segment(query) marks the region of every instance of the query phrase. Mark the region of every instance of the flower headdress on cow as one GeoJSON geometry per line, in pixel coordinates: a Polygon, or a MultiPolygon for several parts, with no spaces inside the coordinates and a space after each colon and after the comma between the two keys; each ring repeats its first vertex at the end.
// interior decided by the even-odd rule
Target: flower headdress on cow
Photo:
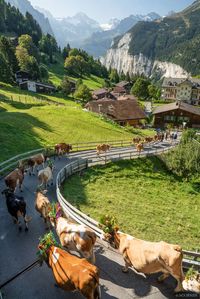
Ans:
{"type": "Polygon", "coordinates": [[[114,238],[114,234],[119,230],[119,228],[117,224],[117,220],[116,217],[108,215],[104,215],[100,218],[100,222],[99,227],[103,230],[104,234],[104,238],[109,242],[112,242],[114,238]]]}
{"type": "Polygon", "coordinates": [[[50,233],[44,235],[44,236],[39,239],[39,243],[38,247],[39,251],[37,253],[37,257],[38,255],[41,264],[42,266],[43,261],[49,262],[48,261],[48,252],[52,246],[60,247],[60,246],[57,242],[52,231],[48,232],[50,233]]]}
{"type": "Polygon", "coordinates": [[[54,202],[50,204],[49,214],[48,214],[50,219],[55,220],[59,219],[58,218],[63,216],[63,212],[61,207],[59,203],[54,202]]]}
{"type": "Polygon", "coordinates": [[[53,162],[49,159],[47,163],[47,165],[51,168],[53,168],[53,162]]]}
{"type": "Polygon", "coordinates": [[[184,281],[182,283],[184,290],[199,293],[200,295],[200,273],[197,272],[199,271],[194,270],[193,265],[188,271],[186,274],[184,281]]]}

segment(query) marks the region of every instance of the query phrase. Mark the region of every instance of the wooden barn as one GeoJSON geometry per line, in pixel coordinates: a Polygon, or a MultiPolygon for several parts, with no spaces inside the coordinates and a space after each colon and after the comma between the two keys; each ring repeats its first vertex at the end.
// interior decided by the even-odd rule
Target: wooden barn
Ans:
{"type": "Polygon", "coordinates": [[[180,127],[184,127],[184,126],[192,128],[200,128],[200,108],[193,106],[181,101],[176,102],[160,106],[156,108],[153,112],[154,116],[155,116],[154,125],[156,127],[162,128],[165,127],[169,124],[173,124],[175,126],[180,127]]]}
{"type": "Polygon", "coordinates": [[[56,90],[55,86],[45,83],[38,82],[29,80],[21,83],[19,85],[21,89],[26,90],[37,93],[52,93],[56,91],[56,90]]]}
{"type": "Polygon", "coordinates": [[[147,117],[145,113],[140,106],[137,100],[132,96],[122,96],[117,99],[117,100],[106,98],[100,100],[88,102],[85,107],[90,111],[100,114],[106,115],[109,118],[123,126],[128,125],[133,126],[137,126],[141,124],[141,120],[143,120],[147,117]]]}

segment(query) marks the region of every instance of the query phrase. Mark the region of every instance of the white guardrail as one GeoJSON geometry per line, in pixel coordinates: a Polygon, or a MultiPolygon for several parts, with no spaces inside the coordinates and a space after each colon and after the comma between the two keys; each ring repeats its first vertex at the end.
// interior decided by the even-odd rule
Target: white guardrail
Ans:
{"type": "MultiPolygon", "coordinates": [[[[131,152],[119,153],[107,155],[104,160],[100,160],[96,159],[95,161],[90,159],[79,159],[67,165],[62,169],[60,171],[57,176],[56,183],[56,191],[58,200],[64,211],[66,215],[78,223],[85,225],[92,229],[100,239],[104,232],[99,228],[99,223],[93,219],[83,213],[68,202],[66,198],[64,198],[60,189],[65,180],[72,175],[76,173],[86,169],[91,166],[104,163],[103,164],[107,163],[111,161],[125,159],[133,159],[142,156],[153,155],[153,153],[149,154],[141,154],[131,152]]],[[[200,270],[200,252],[183,251],[185,257],[183,261],[185,268],[189,268],[192,266],[198,270],[200,270]]],[[[168,151],[169,149],[159,150],[158,149],[157,154],[168,151]]]]}
{"type": "MultiPolygon", "coordinates": [[[[134,159],[140,157],[156,155],[166,152],[173,148],[177,143],[175,143],[169,147],[163,148],[158,147],[153,149],[149,147],[145,149],[145,152],[138,153],[132,150],[128,150],[120,152],[110,152],[106,154],[103,158],[98,158],[95,152],[88,154],[89,158],[77,158],[77,160],[67,165],[62,169],[59,172],[56,179],[56,192],[58,200],[62,207],[66,215],[78,223],[83,224],[87,226],[93,230],[100,239],[102,237],[103,231],[99,227],[99,223],[93,219],[83,213],[68,202],[63,196],[61,192],[60,188],[63,183],[68,177],[77,172],[80,172],[85,169],[94,165],[100,165],[105,164],[111,161],[115,161],[125,159],[134,159]]],[[[6,171],[13,169],[22,159],[26,159],[35,154],[43,152],[49,149],[53,149],[53,147],[48,147],[34,150],[16,156],[0,164],[0,175],[4,175],[6,171]]],[[[72,144],[73,148],[73,152],[81,151],[94,150],[97,144],[108,143],[113,147],[126,147],[132,145],[132,141],[128,140],[120,140],[116,141],[104,141],[98,142],[82,143],[72,144]]],[[[186,268],[193,266],[200,270],[200,253],[188,251],[184,251],[184,254],[189,258],[184,260],[184,264],[186,268]]]]}
{"type": "MultiPolygon", "coordinates": [[[[15,156],[1,163],[0,164],[0,176],[3,174],[8,170],[12,169],[12,168],[17,166],[20,160],[26,159],[35,154],[43,152],[50,152],[54,153],[54,146],[47,146],[49,147],[37,149],[24,153],[15,156]]],[[[124,147],[129,146],[132,144],[132,140],[128,139],[130,140],[118,140],[94,142],[77,143],[73,143],[72,146],[72,152],[84,151],[89,150],[93,150],[95,149],[97,144],[101,144],[104,143],[109,144],[113,147],[124,147]]]]}

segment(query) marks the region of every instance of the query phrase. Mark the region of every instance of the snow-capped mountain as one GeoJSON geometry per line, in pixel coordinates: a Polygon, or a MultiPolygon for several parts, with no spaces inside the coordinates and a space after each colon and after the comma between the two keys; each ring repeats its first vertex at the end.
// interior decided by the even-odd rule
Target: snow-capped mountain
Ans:
{"type": "Polygon", "coordinates": [[[96,32],[92,34],[92,36],[85,40],[80,46],[82,48],[91,54],[96,57],[99,57],[105,55],[106,51],[109,49],[114,38],[123,34],[130,30],[131,28],[139,22],[142,21],[150,22],[157,19],[162,18],[156,13],[152,12],[146,15],[130,15],[129,17],[125,18],[118,22],[116,22],[116,27],[115,24],[113,29],[105,30],[105,28],[103,32],[96,32]]]}
{"type": "Polygon", "coordinates": [[[103,31],[113,30],[114,29],[119,25],[120,21],[120,20],[116,18],[112,18],[114,19],[111,19],[108,23],[102,24],[99,26],[101,27],[103,31]]]}

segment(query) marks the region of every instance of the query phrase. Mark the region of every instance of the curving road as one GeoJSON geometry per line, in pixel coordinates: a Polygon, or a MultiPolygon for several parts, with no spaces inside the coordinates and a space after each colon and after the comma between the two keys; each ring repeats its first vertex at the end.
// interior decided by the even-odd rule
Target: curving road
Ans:
{"type": "MultiPolygon", "coordinates": [[[[17,226],[14,225],[11,218],[8,214],[4,197],[0,194],[0,284],[8,279],[33,262],[36,258],[37,246],[39,237],[46,233],[43,221],[35,210],[34,205],[35,196],[34,192],[37,185],[37,177],[26,175],[24,182],[24,188],[23,195],[27,203],[27,214],[32,216],[32,220],[29,225],[29,232],[19,232],[17,226]]],[[[98,242],[95,249],[96,253],[97,265],[100,269],[101,273],[101,279],[102,299],[119,299],[144,298],[152,299],[175,298],[173,292],[176,282],[172,277],[168,279],[162,284],[157,283],[156,278],[159,275],[152,275],[146,278],[135,274],[131,269],[128,274],[121,273],[121,265],[123,265],[123,261],[120,255],[111,249],[106,248],[105,244],[98,242]]],[[[84,298],[77,292],[71,293],[67,293],[59,289],[54,286],[54,279],[51,271],[45,264],[41,267],[37,266],[19,277],[2,289],[3,298],[8,299],[53,299],[57,298],[62,299],[79,299],[84,298]]],[[[92,160],[97,159],[94,151],[71,153],[68,158],[64,157],[60,160],[56,159],[55,165],[56,169],[54,174],[55,178],[59,170],[74,159],[88,157],[92,160]]],[[[151,153],[155,152],[157,148],[161,149],[171,147],[169,143],[164,142],[150,147],[145,147],[145,153],[151,153]]],[[[109,155],[114,157],[117,153],[135,151],[132,146],[127,148],[115,148],[110,151],[109,155]]],[[[50,186],[48,192],[48,196],[51,201],[56,201],[55,186],[50,186]]],[[[0,182],[0,191],[5,187],[3,179],[0,182]]]]}

